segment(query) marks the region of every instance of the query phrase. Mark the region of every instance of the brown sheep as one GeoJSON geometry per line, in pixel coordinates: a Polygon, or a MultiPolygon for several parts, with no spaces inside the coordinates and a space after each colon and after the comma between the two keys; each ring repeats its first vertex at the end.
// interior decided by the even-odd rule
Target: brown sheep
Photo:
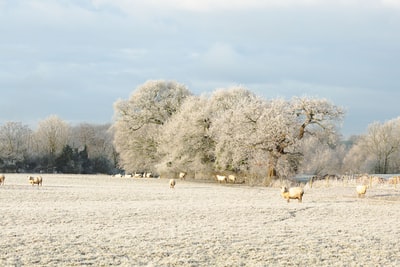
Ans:
{"type": "Polygon", "coordinates": [[[41,176],[31,177],[33,176],[28,176],[28,179],[32,186],[35,184],[42,186],[42,178],[41,176]]]}
{"type": "Polygon", "coordinates": [[[356,187],[356,191],[358,195],[358,197],[364,197],[366,193],[367,189],[367,185],[357,185],[356,187]]]}
{"type": "Polygon", "coordinates": [[[4,174],[0,174],[0,185],[4,185],[5,179],[5,175],[4,174]]]}
{"type": "Polygon", "coordinates": [[[281,188],[281,196],[285,199],[286,199],[289,204],[291,198],[292,199],[298,199],[298,202],[301,203],[304,192],[304,190],[300,187],[292,187],[288,189],[287,187],[283,186],[281,188]]]}

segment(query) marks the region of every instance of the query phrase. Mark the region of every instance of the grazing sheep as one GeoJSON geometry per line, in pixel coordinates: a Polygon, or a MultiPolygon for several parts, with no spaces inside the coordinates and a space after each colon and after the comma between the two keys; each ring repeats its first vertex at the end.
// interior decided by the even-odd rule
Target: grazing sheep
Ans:
{"type": "Polygon", "coordinates": [[[286,199],[289,204],[291,198],[292,199],[298,199],[298,202],[302,202],[302,198],[304,193],[304,190],[300,187],[292,187],[288,189],[287,187],[283,186],[281,188],[281,196],[285,199],[286,199]]]}
{"type": "Polygon", "coordinates": [[[228,181],[234,183],[236,183],[236,176],[231,174],[232,175],[228,175],[228,181]]]}
{"type": "Polygon", "coordinates": [[[5,181],[5,175],[4,174],[0,174],[0,185],[4,185],[5,181]]]}
{"type": "Polygon", "coordinates": [[[170,179],[169,182],[170,188],[174,188],[176,184],[176,183],[175,179],[170,179]]]}
{"type": "Polygon", "coordinates": [[[356,187],[356,191],[358,195],[358,197],[364,197],[366,193],[367,189],[367,186],[365,185],[357,185],[356,187]]]}
{"type": "Polygon", "coordinates": [[[181,172],[179,173],[179,177],[181,180],[185,180],[187,173],[185,172],[181,172]]]}
{"type": "Polygon", "coordinates": [[[226,183],[227,179],[226,181],[226,176],[222,175],[216,175],[217,180],[219,183],[224,182],[226,183]]]}
{"type": "Polygon", "coordinates": [[[42,178],[41,176],[31,177],[33,176],[28,176],[29,181],[33,187],[34,183],[35,184],[42,186],[42,178]]]}

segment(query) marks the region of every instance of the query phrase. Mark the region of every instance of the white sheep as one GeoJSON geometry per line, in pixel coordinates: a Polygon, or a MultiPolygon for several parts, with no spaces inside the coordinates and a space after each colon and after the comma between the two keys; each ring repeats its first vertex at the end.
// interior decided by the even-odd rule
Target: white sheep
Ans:
{"type": "Polygon", "coordinates": [[[31,177],[33,176],[28,176],[28,179],[32,186],[35,184],[42,186],[42,178],[41,176],[31,177]]]}
{"type": "Polygon", "coordinates": [[[176,184],[176,183],[175,179],[170,179],[169,182],[170,188],[174,188],[176,184]]]}
{"type": "Polygon", "coordinates": [[[356,191],[358,195],[358,197],[364,197],[366,193],[367,189],[367,185],[357,185],[356,187],[356,191]]]}
{"type": "Polygon", "coordinates": [[[180,172],[179,175],[179,179],[184,180],[186,177],[187,173],[185,172],[180,172]]]}
{"type": "Polygon", "coordinates": [[[0,174],[0,185],[4,185],[5,181],[5,175],[4,174],[0,174]]]}
{"type": "Polygon", "coordinates": [[[226,176],[222,175],[216,175],[217,180],[219,183],[224,182],[226,183],[227,179],[226,181],[226,176]]]}
{"type": "Polygon", "coordinates": [[[281,188],[281,196],[285,199],[286,199],[289,204],[291,198],[292,199],[298,199],[298,202],[302,202],[302,198],[304,193],[304,190],[300,187],[291,187],[288,189],[287,187],[283,186],[281,188]]]}

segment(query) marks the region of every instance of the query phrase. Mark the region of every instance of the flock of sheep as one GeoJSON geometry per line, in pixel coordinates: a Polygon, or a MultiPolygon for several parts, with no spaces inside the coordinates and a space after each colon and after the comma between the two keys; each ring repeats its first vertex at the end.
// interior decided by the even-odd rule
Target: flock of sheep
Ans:
{"type": "MultiPolygon", "coordinates": [[[[299,187],[291,187],[281,186],[281,196],[290,203],[290,199],[297,199],[301,203],[303,198],[304,192],[303,188],[299,187]]],[[[218,183],[237,183],[238,181],[237,177],[232,174],[226,175],[222,175],[216,174],[215,178],[218,183]]],[[[356,185],[356,192],[359,197],[364,197],[366,193],[368,185],[356,185]]],[[[139,174],[135,173],[134,175],[114,175],[114,177],[134,177],[138,178],[143,177],[153,177],[146,174],[139,174]]],[[[171,178],[173,179],[169,179],[169,187],[173,189],[177,183],[175,178],[171,178]]],[[[178,176],[179,180],[184,180],[188,174],[185,172],[180,172],[178,176]]]]}
{"type": "MultiPolygon", "coordinates": [[[[297,199],[300,204],[303,198],[304,192],[303,188],[299,187],[290,187],[282,186],[280,192],[282,197],[290,203],[290,199],[297,199]]],[[[221,175],[216,175],[216,180],[220,183],[225,182],[225,183],[229,182],[236,183],[237,179],[235,175],[227,175],[229,176],[221,175]]],[[[35,185],[42,186],[43,180],[41,176],[28,176],[28,180],[31,185],[35,185]]],[[[358,197],[364,197],[367,191],[367,185],[357,185],[356,190],[358,197]]],[[[169,184],[170,188],[174,189],[177,181],[173,178],[169,180],[169,184]]],[[[0,185],[4,185],[5,181],[5,175],[0,173],[0,185]]],[[[184,180],[187,174],[186,172],[179,172],[179,179],[184,180]]],[[[137,176],[130,176],[133,177],[139,177],[137,176]]]]}
{"type": "MultiPolygon", "coordinates": [[[[39,186],[42,186],[42,182],[43,180],[41,176],[27,176],[29,182],[32,186],[36,184],[39,186]]],[[[0,174],[0,185],[4,185],[5,183],[5,176],[4,174],[0,174]]]]}
{"type": "Polygon", "coordinates": [[[237,180],[235,175],[230,174],[230,175],[227,176],[223,175],[216,175],[217,181],[220,183],[225,182],[225,183],[229,182],[236,183],[237,180]]]}
{"type": "MultiPolygon", "coordinates": [[[[282,186],[281,189],[281,196],[285,199],[286,199],[289,204],[291,198],[292,199],[298,199],[298,202],[302,203],[302,197],[303,199],[304,192],[303,188],[299,187],[293,187],[287,188],[286,186],[282,186]]],[[[356,190],[358,197],[364,197],[367,191],[367,185],[357,185],[356,188],[356,190]]]]}
{"type": "MultiPolygon", "coordinates": [[[[297,199],[299,203],[301,203],[303,198],[304,192],[303,188],[301,187],[290,187],[282,186],[281,189],[281,196],[289,203],[291,198],[292,199],[297,199]]],[[[229,174],[231,175],[225,176],[227,175],[215,175],[216,181],[219,183],[229,183],[227,182],[236,183],[237,179],[235,175],[229,174]]],[[[356,188],[356,192],[359,198],[360,197],[364,197],[367,191],[367,185],[357,185],[356,188]]],[[[177,181],[173,178],[169,180],[169,184],[170,188],[175,188],[176,182],[177,181]]],[[[186,172],[185,172],[180,172],[179,175],[179,179],[184,180],[187,174],[186,172]]]]}
{"type": "Polygon", "coordinates": [[[146,172],[140,173],[136,172],[132,174],[121,174],[119,173],[112,175],[113,177],[122,178],[157,178],[153,175],[154,174],[150,172],[146,172]]]}

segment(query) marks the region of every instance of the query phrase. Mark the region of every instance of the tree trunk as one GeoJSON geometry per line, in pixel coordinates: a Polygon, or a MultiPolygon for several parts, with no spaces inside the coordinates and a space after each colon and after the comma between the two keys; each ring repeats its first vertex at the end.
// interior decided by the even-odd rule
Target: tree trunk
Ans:
{"type": "Polygon", "coordinates": [[[270,179],[275,179],[276,177],[276,169],[274,165],[270,164],[269,163],[268,169],[268,173],[267,177],[270,179]]]}
{"type": "Polygon", "coordinates": [[[264,182],[264,183],[267,187],[273,180],[277,179],[277,173],[276,168],[278,160],[278,156],[277,158],[273,153],[269,153],[268,164],[267,176],[264,182]]]}
{"type": "Polygon", "coordinates": [[[386,155],[384,159],[384,161],[383,172],[381,173],[386,174],[387,174],[388,170],[388,164],[389,158],[388,160],[389,156],[386,155]]]}

